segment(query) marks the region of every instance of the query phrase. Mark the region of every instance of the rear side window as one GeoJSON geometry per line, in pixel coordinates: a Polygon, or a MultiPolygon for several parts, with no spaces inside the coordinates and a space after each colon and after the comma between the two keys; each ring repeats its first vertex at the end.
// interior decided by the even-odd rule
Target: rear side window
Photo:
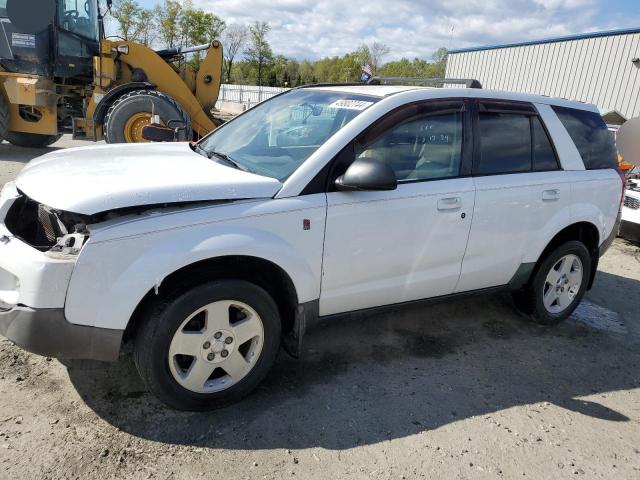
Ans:
{"type": "Polygon", "coordinates": [[[598,169],[617,168],[617,154],[613,139],[602,118],[598,113],[577,109],[555,106],[553,109],[568,132],[576,146],[581,156],[586,169],[598,169]]]}
{"type": "Polygon", "coordinates": [[[474,171],[475,175],[505,174],[555,170],[559,168],[557,156],[550,139],[533,105],[517,103],[513,104],[480,102],[479,107],[478,122],[479,150],[474,171]]]}
{"type": "Polygon", "coordinates": [[[532,160],[532,151],[531,132],[529,116],[525,115],[505,113],[490,113],[480,112],[479,117],[480,150],[475,173],[482,175],[526,172],[531,170],[532,160]]]}

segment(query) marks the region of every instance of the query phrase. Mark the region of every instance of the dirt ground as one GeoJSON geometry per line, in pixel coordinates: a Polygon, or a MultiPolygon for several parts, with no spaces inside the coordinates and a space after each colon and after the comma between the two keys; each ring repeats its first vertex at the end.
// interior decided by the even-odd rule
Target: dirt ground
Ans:
{"type": "MultiPolygon", "coordinates": [[[[0,340],[0,479],[182,479],[205,478],[258,479],[298,478],[302,479],[523,478],[543,479],[572,478],[640,479],[640,249],[619,239],[602,260],[594,288],[571,319],[558,327],[547,328],[530,324],[514,312],[507,296],[480,296],[427,307],[416,307],[322,324],[308,334],[303,360],[295,361],[282,352],[274,370],[260,389],[237,406],[209,413],[182,413],[169,410],[145,392],[129,356],[114,364],[77,364],[68,368],[56,361],[25,353],[6,340],[0,340]]],[[[9,179],[34,152],[16,159],[5,144],[0,145],[0,179],[9,179]]]]}

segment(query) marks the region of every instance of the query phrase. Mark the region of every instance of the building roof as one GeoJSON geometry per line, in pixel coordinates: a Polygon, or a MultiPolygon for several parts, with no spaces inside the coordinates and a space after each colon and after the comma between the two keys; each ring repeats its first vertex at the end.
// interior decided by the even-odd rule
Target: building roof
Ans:
{"type": "Polygon", "coordinates": [[[640,33],[640,28],[629,28],[627,29],[623,29],[595,32],[557,37],[515,43],[491,45],[450,50],[448,54],[453,54],[489,50],[508,48],[534,45],[561,42],[611,36],[623,35],[640,33]]]}

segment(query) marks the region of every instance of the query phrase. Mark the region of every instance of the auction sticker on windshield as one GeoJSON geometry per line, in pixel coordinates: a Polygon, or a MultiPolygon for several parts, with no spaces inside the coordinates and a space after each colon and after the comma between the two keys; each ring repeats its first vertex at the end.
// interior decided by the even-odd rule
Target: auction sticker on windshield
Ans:
{"type": "Polygon", "coordinates": [[[328,106],[329,109],[345,109],[362,111],[372,105],[373,105],[373,102],[360,100],[348,99],[342,99],[336,101],[328,106]]]}

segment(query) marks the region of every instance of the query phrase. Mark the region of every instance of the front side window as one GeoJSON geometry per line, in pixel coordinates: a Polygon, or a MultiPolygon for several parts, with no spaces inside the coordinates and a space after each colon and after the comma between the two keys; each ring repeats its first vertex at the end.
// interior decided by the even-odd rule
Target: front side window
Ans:
{"type": "Polygon", "coordinates": [[[553,109],[564,126],[575,144],[582,158],[586,169],[597,169],[618,168],[616,149],[613,138],[601,116],[597,113],[578,109],[554,106],[553,109]]]}
{"type": "Polygon", "coordinates": [[[429,103],[412,105],[392,114],[380,122],[380,126],[368,133],[356,143],[356,158],[375,158],[386,162],[392,167],[399,182],[441,179],[459,176],[462,154],[463,124],[463,102],[431,102],[429,103]]]}
{"type": "Polygon", "coordinates": [[[97,3],[95,0],[60,0],[58,10],[58,23],[61,28],[72,33],[87,39],[94,40],[98,40],[97,3]]]}
{"type": "Polygon", "coordinates": [[[288,92],[258,105],[212,133],[200,143],[200,147],[212,157],[227,158],[242,169],[283,181],[287,178],[333,135],[366,109],[380,99],[375,97],[336,91],[309,89],[302,89],[288,92]]]}

